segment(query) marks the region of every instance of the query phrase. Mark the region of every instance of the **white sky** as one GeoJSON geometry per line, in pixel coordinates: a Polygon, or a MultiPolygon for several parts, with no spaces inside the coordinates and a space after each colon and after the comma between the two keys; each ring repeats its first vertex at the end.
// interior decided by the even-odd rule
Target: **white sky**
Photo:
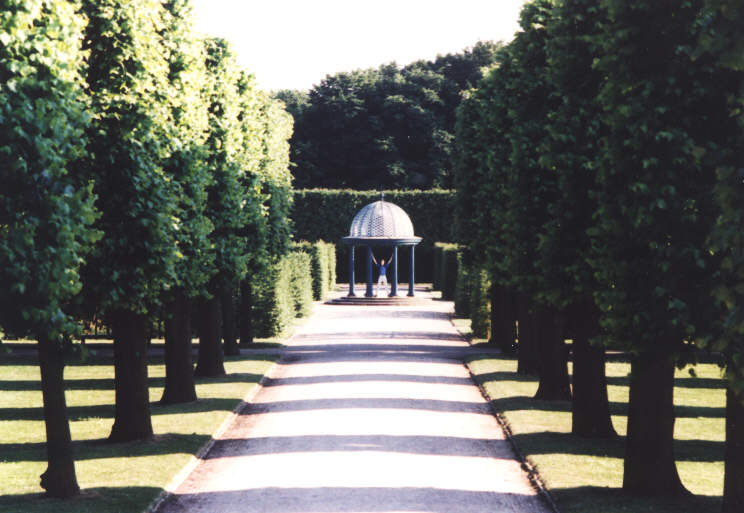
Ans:
{"type": "Polygon", "coordinates": [[[263,89],[309,89],[329,74],[373,67],[393,61],[403,65],[419,59],[433,59],[438,54],[457,53],[481,40],[509,41],[518,27],[518,14],[524,0],[382,0],[362,2],[358,0],[194,0],[197,31],[229,40],[238,55],[240,64],[255,75],[263,89]]]}

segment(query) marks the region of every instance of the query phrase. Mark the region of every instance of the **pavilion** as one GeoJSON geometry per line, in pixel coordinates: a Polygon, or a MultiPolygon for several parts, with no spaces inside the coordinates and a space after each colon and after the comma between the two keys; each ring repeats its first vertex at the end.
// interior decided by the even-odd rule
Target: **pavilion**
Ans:
{"type": "Polygon", "coordinates": [[[384,200],[384,195],[380,192],[380,199],[363,207],[356,215],[351,224],[349,236],[342,238],[342,243],[349,246],[349,288],[348,297],[355,297],[355,250],[357,246],[366,247],[367,258],[366,267],[366,286],[365,297],[374,297],[373,280],[373,247],[389,246],[393,247],[391,286],[390,297],[396,297],[398,293],[398,246],[410,246],[410,277],[408,287],[408,297],[414,297],[415,255],[415,246],[421,242],[422,238],[415,236],[412,223],[406,212],[398,206],[384,200]]]}

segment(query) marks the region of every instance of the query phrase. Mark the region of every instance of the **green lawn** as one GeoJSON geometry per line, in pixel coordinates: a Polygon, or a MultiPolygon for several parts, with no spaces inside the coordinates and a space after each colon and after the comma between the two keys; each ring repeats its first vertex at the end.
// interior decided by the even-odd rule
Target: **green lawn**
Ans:
{"type": "Polygon", "coordinates": [[[620,489],[622,483],[624,436],[626,431],[629,363],[611,362],[607,364],[608,390],[614,426],[621,438],[614,440],[592,440],[571,436],[570,402],[546,402],[531,399],[537,388],[536,378],[516,375],[517,361],[512,358],[489,358],[474,358],[470,363],[472,371],[488,393],[496,410],[503,413],[511,427],[515,441],[524,455],[538,470],[562,513],[716,513],[720,510],[723,485],[723,465],[725,422],[725,392],[719,368],[711,364],[702,364],[695,367],[696,378],[686,368],[677,372],[675,399],[677,420],[675,426],[675,453],[682,482],[697,496],[681,501],[657,500],[626,495],[620,489]]]}
{"type": "Polygon", "coordinates": [[[151,408],[155,440],[147,442],[110,444],[105,441],[112,426],[114,409],[113,370],[111,357],[93,354],[84,362],[72,362],[65,370],[68,404],[75,450],[77,475],[83,494],[78,498],[66,501],[43,498],[38,476],[46,469],[45,440],[39,370],[34,356],[15,353],[0,355],[0,513],[12,512],[97,513],[142,511],[205,443],[239,402],[257,383],[273,362],[276,356],[255,354],[226,358],[227,377],[197,380],[198,401],[186,405],[164,406],[153,404],[161,398],[164,381],[164,366],[161,358],[153,357],[149,368],[151,408]]]}

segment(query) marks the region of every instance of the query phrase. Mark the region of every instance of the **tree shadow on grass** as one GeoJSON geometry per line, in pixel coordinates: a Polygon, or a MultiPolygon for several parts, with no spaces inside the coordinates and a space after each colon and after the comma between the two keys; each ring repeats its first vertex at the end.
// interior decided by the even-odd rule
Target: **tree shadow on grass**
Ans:
{"type": "MultiPolygon", "coordinates": [[[[180,433],[157,434],[150,440],[145,440],[113,443],[104,438],[73,441],[73,450],[76,461],[110,458],[151,456],[180,453],[195,453],[210,439],[209,435],[186,434],[180,433]]],[[[46,442],[35,442],[33,443],[16,443],[0,444],[0,453],[4,453],[3,462],[27,462],[31,461],[42,462],[47,461],[46,442]]]]}
{"type": "MultiPolygon", "coordinates": [[[[547,401],[534,399],[528,396],[510,396],[491,400],[491,404],[496,411],[505,412],[517,410],[538,410],[556,412],[565,412],[570,413],[572,406],[570,401],[547,401]]],[[[675,405],[675,418],[696,418],[700,417],[713,418],[725,418],[725,407],[719,407],[675,405]]],[[[628,410],[628,402],[609,402],[610,415],[627,416],[628,410]]]]}
{"type": "MultiPolygon", "coordinates": [[[[205,398],[193,402],[171,405],[162,405],[158,403],[150,403],[151,415],[194,413],[212,411],[232,411],[240,401],[235,398],[205,398]]],[[[102,404],[86,406],[68,406],[67,410],[70,421],[78,421],[93,418],[114,418],[114,404],[102,404]]],[[[17,421],[44,421],[43,407],[28,408],[20,407],[0,408],[0,420],[17,421]]]]}
{"type": "MultiPolygon", "coordinates": [[[[113,378],[89,378],[87,379],[65,379],[64,383],[66,390],[74,390],[78,391],[87,390],[94,390],[99,391],[110,390],[114,390],[115,384],[113,378]]],[[[235,382],[258,383],[262,376],[261,374],[249,373],[230,373],[225,375],[211,378],[196,378],[196,384],[209,383],[228,383],[235,382]]],[[[0,380],[0,392],[5,391],[36,391],[40,390],[40,382],[37,380],[0,380]]],[[[148,380],[148,387],[163,388],[165,385],[165,378],[161,377],[150,377],[148,380]]]]}
{"type": "Polygon", "coordinates": [[[103,487],[83,489],[79,496],[68,499],[56,499],[47,497],[42,493],[21,494],[0,496],[0,513],[114,513],[126,511],[142,511],[162,492],[162,488],[156,487],[103,487]]]}
{"type": "MultiPolygon", "coordinates": [[[[674,387],[689,388],[712,389],[725,389],[725,383],[723,379],[719,378],[707,378],[685,377],[683,378],[675,378],[674,383],[674,387]]],[[[607,378],[607,384],[613,386],[621,386],[628,387],[630,382],[629,377],[611,376],[607,378]]]]}
{"type": "MultiPolygon", "coordinates": [[[[566,433],[546,431],[513,435],[513,439],[524,453],[528,455],[541,454],[568,454],[616,458],[620,459],[624,458],[625,437],[607,439],[585,438],[566,433]]],[[[704,440],[674,440],[674,447],[675,461],[717,462],[723,459],[725,446],[724,442],[704,440]]]]}
{"type": "Polygon", "coordinates": [[[558,506],[560,511],[589,511],[599,513],[719,513],[722,500],[720,496],[696,496],[680,498],[654,498],[629,494],[619,488],[584,486],[583,487],[550,489],[550,492],[558,506]]]}

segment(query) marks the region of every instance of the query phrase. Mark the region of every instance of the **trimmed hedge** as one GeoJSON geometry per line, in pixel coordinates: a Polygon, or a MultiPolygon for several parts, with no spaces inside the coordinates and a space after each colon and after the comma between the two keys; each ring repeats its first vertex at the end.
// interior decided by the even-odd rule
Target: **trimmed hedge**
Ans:
{"type": "Polygon", "coordinates": [[[324,300],[328,297],[328,292],[335,288],[336,278],[335,265],[336,267],[336,248],[335,244],[323,241],[310,242],[304,241],[293,243],[293,249],[306,252],[311,257],[312,296],[314,300],[324,300]]]}
{"type": "MultiPolygon", "coordinates": [[[[362,207],[379,199],[379,192],[373,191],[333,190],[329,189],[294,190],[294,198],[291,213],[294,229],[295,239],[312,241],[321,240],[336,242],[348,234],[351,223],[355,215],[362,207]]],[[[422,243],[416,247],[416,279],[420,282],[432,281],[432,249],[435,241],[454,241],[453,220],[455,191],[434,189],[425,191],[412,190],[408,191],[385,191],[385,200],[395,204],[405,210],[413,223],[415,234],[423,238],[422,243]]],[[[348,271],[345,259],[335,267],[338,278],[348,281],[348,271]]],[[[399,278],[402,282],[408,279],[408,265],[402,265],[399,269],[399,278]]],[[[343,250],[346,256],[348,250],[343,250]]]]}
{"type": "Polygon", "coordinates": [[[455,301],[455,316],[462,318],[470,318],[473,336],[479,338],[488,338],[490,334],[490,277],[488,272],[484,269],[475,265],[466,258],[466,248],[456,244],[436,242],[434,246],[434,272],[433,289],[442,291],[442,299],[455,301]]]}
{"type": "Polygon", "coordinates": [[[295,316],[299,318],[308,316],[312,312],[313,294],[313,280],[311,270],[311,256],[307,253],[303,251],[292,251],[287,256],[282,259],[282,264],[288,267],[284,272],[289,273],[290,279],[290,290],[293,299],[295,316]]]}
{"type": "Polygon", "coordinates": [[[328,292],[335,290],[337,279],[336,265],[337,267],[336,244],[331,242],[326,242],[327,265],[328,273],[328,292]]]}
{"type": "Polygon", "coordinates": [[[433,267],[433,288],[442,291],[442,299],[449,300],[454,300],[458,271],[458,258],[459,248],[458,244],[438,242],[434,244],[433,267]]]}
{"type": "Polygon", "coordinates": [[[490,299],[489,295],[490,279],[488,272],[484,269],[477,267],[471,267],[469,274],[470,296],[469,300],[471,325],[473,336],[477,338],[484,338],[488,339],[490,335],[490,299]]]}
{"type": "Polygon", "coordinates": [[[295,249],[266,267],[265,271],[257,275],[254,286],[254,303],[252,309],[255,336],[259,338],[273,337],[284,333],[292,324],[293,318],[306,316],[310,314],[312,309],[312,292],[311,259],[309,253],[295,249]]]}
{"type": "Polygon", "coordinates": [[[470,302],[471,296],[471,269],[465,264],[462,252],[458,251],[457,256],[458,261],[454,303],[455,316],[459,318],[469,318],[471,314],[470,302]]]}
{"type": "Polygon", "coordinates": [[[295,315],[294,303],[290,288],[291,277],[287,271],[288,267],[285,263],[285,256],[277,261],[267,266],[263,272],[257,275],[254,286],[254,302],[252,310],[255,336],[261,338],[273,337],[282,333],[290,326],[295,315]]]}

